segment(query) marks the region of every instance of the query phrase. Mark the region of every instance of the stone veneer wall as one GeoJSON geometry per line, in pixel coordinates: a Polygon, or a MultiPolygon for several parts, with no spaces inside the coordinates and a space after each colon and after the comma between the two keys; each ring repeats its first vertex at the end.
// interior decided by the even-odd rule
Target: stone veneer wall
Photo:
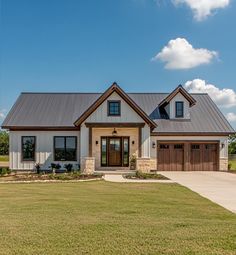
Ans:
{"type": "MultiPolygon", "coordinates": [[[[98,169],[101,167],[101,137],[104,136],[112,136],[112,131],[113,133],[114,128],[93,128],[92,133],[92,156],[95,157],[95,168],[98,169]],[[98,141],[98,144],[96,144],[96,141],[98,141]]],[[[124,136],[126,136],[130,138],[130,156],[134,153],[137,157],[138,155],[138,141],[139,137],[138,128],[116,128],[117,133],[117,137],[124,136]],[[134,141],[134,144],[132,144],[132,141],[134,141]]]]}
{"type": "Polygon", "coordinates": [[[149,173],[151,169],[151,159],[149,158],[137,158],[136,165],[136,169],[141,172],[145,173],[149,173]]]}
{"type": "Polygon", "coordinates": [[[93,157],[83,157],[85,158],[81,158],[81,171],[86,174],[93,174],[95,170],[95,158],[93,157]]]}
{"type": "Polygon", "coordinates": [[[220,158],[219,170],[224,171],[228,171],[228,158],[220,158]]]}

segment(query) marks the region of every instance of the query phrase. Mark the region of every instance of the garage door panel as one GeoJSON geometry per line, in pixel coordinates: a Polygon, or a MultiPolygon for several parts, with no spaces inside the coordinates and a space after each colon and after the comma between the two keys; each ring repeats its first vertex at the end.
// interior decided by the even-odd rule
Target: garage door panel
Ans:
{"type": "Polygon", "coordinates": [[[216,143],[205,143],[199,144],[193,143],[195,144],[191,144],[190,161],[190,170],[193,171],[212,171],[217,170],[217,156],[218,158],[217,148],[218,144],[216,143]]]}
{"type": "Polygon", "coordinates": [[[161,142],[157,148],[157,152],[158,170],[163,171],[181,171],[185,170],[192,171],[212,171],[217,170],[218,166],[218,157],[219,159],[218,150],[219,144],[216,142],[185,142],[179,141],[181,142],[161,142]]]}
{"type": "Polygon", "coordinates": [[[181,171],[183,170],[184,156],[184,149],[183,144],[176,144],[166,143],[164,144],[160,144],[158,150],[158,170],[163,171],[181,171]]]}

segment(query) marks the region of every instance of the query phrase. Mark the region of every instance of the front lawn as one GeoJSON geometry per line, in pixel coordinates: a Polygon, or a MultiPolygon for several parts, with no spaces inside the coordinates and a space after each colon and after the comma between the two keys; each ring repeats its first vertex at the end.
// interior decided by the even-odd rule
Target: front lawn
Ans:
{"type": "Polygon", "coordinates": [[[0,223],[0,254],[28,254],[66,255],[79,254],[146,254],[178,254],[182,255],[187,254],[201,255],[216,254],[235,254],[236,248],[236,215],[181,186],[176,184],[111,183],[102,181],[92,181],[94,182],[45,184],[0,184],[0,208],[1,212],[0,223]]]}
{"type": "Polygon", "coordinates": [[[230,170],[236,170],[236,160],[229,160],[229,163],[231,166],[230,170]]]}
{"type": "Polygon", "coordinates": [[[4,162],[8,162],[9,160],[9,156],[7,155],[0,155],[0,163],[1,161],[4,162]]]}

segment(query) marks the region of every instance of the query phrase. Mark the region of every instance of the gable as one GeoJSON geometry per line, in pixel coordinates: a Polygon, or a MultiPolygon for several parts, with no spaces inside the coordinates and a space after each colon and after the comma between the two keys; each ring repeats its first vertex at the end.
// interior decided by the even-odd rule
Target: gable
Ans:
{"type": "Polygon", "coordinates": [[[159,103],[159,107],[161,107],[165,106],[170,103],[170,102],[177,94],[181,93],[183,97],[185,97],[186,100],[188,100],[190,108],[191,107],[194,105],[195,105],[196,101],[192,96],[192,95],[187,92],[182,86],[183,85],[180,85],[165,98],[159,103]]]}
{"type": "Polygon", "coordinates": [[[108,97],[112,95],[115,91],[117,95],[118,95],[146,122],[152,129],[156,127],[157,125],[133,100],[129,97],[127,93],[126,93],[115,83],[113,83],[96,101],[96,102],[91,105],[74,123],[75,126],[79,126],[105,101],[106,101],[108,97]]]}
{"type": "Polygon", "coordinates": [[[114,92],[90,115],[88,117],[85,121],[86,122],[109,122],[109,123],[113,122],[117,123],[134,122],[132,123],[139,122],[144,122],[144,121],[136,111],[120,96],[115,92],[114,92]],[[120,116],[108,116],[108,101],[120,101],[120,109],[121,113],[120,116]]]}
{"type": "Polygon", "coordinates": [[[183,119],[190,119],[190,108],[188,100],[180,93],[177,93],[171,100],[168,105],[164,108],[169,110],[167,111],[170,119],[172,119],[176,118],[175,115],[176,102],[183,102],[184,104],[184,115],[183,119]]]}

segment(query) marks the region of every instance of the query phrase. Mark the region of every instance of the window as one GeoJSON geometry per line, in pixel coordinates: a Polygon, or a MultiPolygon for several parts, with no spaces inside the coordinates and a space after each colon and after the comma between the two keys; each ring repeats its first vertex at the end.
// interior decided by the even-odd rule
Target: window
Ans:
{"type": "Polygon", "coordinates": [[[128,167],[129,165],[129,138],[123,138],[123,166],[128,167]]]}
{"type": "Polygon", "coordinates": [[[169,149],[169,145],[167,144],[160,144],[160,149],[169,149]]]}
{"type": "Polygon", "coordinates": [[[200,149],[200,145],[198,144],[192,144],[191,147],[192,150],[199,150],[200,149]]]}
{"type": "Polygon", "coordinates": [[[107,139],[103,137],[101,139],[101,166],[107,166],[107,139]]]}
{"type": "Polygon", "coordinates": [[[183,149],[183,144],[174,144],[174,149],[183,149]]]}
{"type": "Polygon", "coordinates": [[[120,101],[108,101],[108,116],[120,116],[120,101]]]}
{"type": "Polygon", "coordinates": [[[22,160],[25,161],[34,161],[35,159],[35,145],[36,137],[34,136],[23,136],[22,139],[22,160]]]}
{"type": "Polygon", "coordinates": [[[176,113],[175,111],[176,118],[179,118],[184,117],[184,102],[180,101],[176,102],[175,103],[175,107],[176,113]]]}
{"type": "Polygon", "coordinates": [[[57,161],[76,161],[77,159],[77,137],[71,136],[62,136],[58,137],[54,137],[54,160],[57,161]]]}

